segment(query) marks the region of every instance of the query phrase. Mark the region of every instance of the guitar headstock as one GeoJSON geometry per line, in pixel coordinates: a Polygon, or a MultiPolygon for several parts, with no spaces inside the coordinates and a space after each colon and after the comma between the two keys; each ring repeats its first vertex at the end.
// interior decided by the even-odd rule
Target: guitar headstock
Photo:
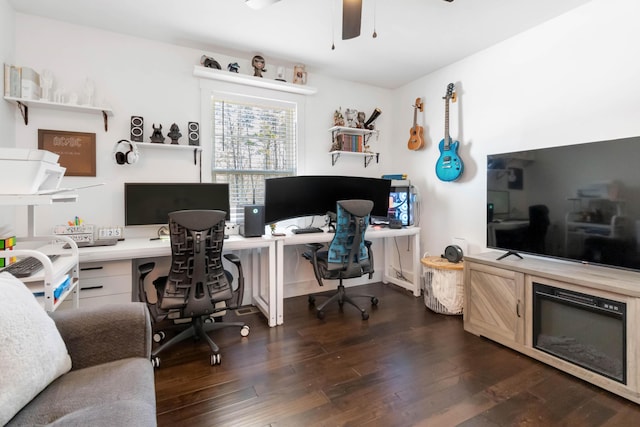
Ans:
{"type": "Polygon", "coordinates": [[[424,106],[421,98],[419,96],[417,99],[416,97],[414,108],[418,109],[421,112],[423,112],[423,108],[424,106]]]}
{"type": "Polygon", "coordinates": [[[447,102],[452,99],[452,102],[456,102],[457,98],[457,96],[455,92],[455,87],[453,83],[449,83],[447,87],[447,91],[445,97],[442,98],[446,100],[447,102]]]}

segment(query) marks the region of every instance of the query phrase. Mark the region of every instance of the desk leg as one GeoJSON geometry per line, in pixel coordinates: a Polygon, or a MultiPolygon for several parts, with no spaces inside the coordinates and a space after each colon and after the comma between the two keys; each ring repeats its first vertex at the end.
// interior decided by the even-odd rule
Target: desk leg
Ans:
{"type": "Polygon", "coordinates": [[[252,282],[252,298],[253,302],[262,312],[267,318],[269,327],[273,327],[277,325],[277,320],[278,308],[276,296],[276,273],[275,244],[270,244],[269,246],[257,249],[251,250],[252,260],[252,272],[251,276],[252,282]],[[261,256],[265,250],[267,253],[267,257],[261,256]],[[263,292],[263,288],[266,283],[266,292],[263,292]]]}
{"type": "Polygon", "coordinates": [[[276,275],[275,284],[276,282],[275,291],[275,298],[277,317],[276,325],[282,325],[284,321],[284,259],[284,240],[277,240],[275,244],[275,253],[276,251],[275,260],[276,264],[275,271],[276,275]]]}
{"type": "Polygon", "coordinates": [[[406,280],[396,277],[392,268],[392,258],[395,237],[386,237],[384,240],[384,260],[383,283],[389,283],[390,282],[412,291],[414,296],[419,297],[421,292],[420,285],[420,260],[419,237],[418,233],[405,236],[413,242],[412,249],[412,277],[411,281],[406,280]]]}

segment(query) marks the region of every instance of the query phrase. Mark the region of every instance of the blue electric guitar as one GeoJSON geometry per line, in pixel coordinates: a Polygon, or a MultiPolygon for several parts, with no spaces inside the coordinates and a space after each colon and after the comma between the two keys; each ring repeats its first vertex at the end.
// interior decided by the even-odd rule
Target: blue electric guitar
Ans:
{"type": "Polygon", "coordinates": [[[455,103],[456,97],[454,90],[454,84],[450,83],[447,88],[445,99],[445,135],[439,144],[440,155],[436,163],[436,174],[439,179],[443,181],[456,181],[462,174],[464,166],[462,161],[457,154],[459,143],[458,141],[452,141],[449,132],[449,101],[452,99],[455,103]]]}

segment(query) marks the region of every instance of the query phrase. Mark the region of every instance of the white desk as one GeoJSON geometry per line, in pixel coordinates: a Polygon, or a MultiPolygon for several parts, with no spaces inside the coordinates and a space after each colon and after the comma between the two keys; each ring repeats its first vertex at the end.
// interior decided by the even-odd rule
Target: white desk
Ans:
{"type": "MultiPolygon", "coordinates": [[[[252,238],[245,238],[241,236],[230,236],[224,243],[224,251],[230,251],[247,249],[252,251],[252,273],[250,277],[255,278],[259,276],[259,280],[251,280],[251,288],[252,302],[261,310],[268,320],[269,326],[276,326],[277,305],[276,300],[276,250],[275,239],[268,236],[252,238]],[[267,257],[262,257],[259,249],[267,251],[267,257]]],[[[100,262],[123,260],[131,260],[143,258],[171,257],[170,240],[151,240],[147,238],[128,238],[112,246],[102,246],[79,248],[79,263],[100,262]]],[[[44,247],[40,249],[45,253],[55,253],[59,248],[44,247]]],[[[134,278],[132,282],[132,287],[137,285],[134,278]]]]}
{"type": "MultiPolygon", "coordinates": [[[[420,227],[413,227],[394,229],[372,226],[367,228],[365,235],[366,240],[382,239],[384,244],[384,267],[382,280],[385,284],[390,282],[407,289],[411,290],[416,297],[420,296],[420,246],[419,241],[420,227]],[[404,280],[395,276],[391,267],[393,244],[393,238],[406,236],[412,240],[412,281],[404,280]]],[[[277,238],[276,251],[276,277],[277,325],[283,324],[284,320],[284,247],[288,245],[301,245],[311,243],[323,243],[332,241],[334,233],[324,232],[322,233],[294,234],[290,233],[283,237],[277,238]]]]}

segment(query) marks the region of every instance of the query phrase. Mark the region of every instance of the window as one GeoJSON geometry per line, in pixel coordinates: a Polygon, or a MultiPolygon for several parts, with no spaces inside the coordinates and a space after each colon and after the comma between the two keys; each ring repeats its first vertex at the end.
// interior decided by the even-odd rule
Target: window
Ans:
{"type": "Polygon", "coordinates": [[[264,181],[268,178],[296,175],[297,154],[296,125],[297,109],[295,103],[260,98],[242,97],[225,98],[214,94],[211,98],[213,114],[212,182],[229,183],[232,221],[237,218],[242,206],[255,203],[264,205],[264,181]]]}

